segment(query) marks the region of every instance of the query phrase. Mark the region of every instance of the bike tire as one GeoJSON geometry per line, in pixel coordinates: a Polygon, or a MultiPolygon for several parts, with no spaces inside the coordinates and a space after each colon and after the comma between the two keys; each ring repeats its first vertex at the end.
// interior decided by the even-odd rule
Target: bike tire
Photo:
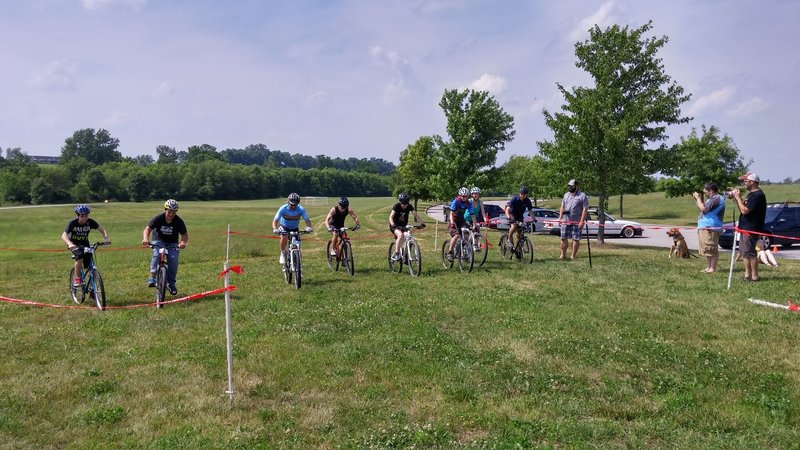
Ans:
{"type": "Polygon", "coordinates": [[[449,252],[449,239],[445,239],[442,246],[441,253],[441,262],[444,268],[449,269],[453,267],[454,261],[449,259],[448,261],[447,256],[449,252]]]}
{"type": "Polygon", "coordinates": [[[292,252],[292,256],[291,260],[293,265],[294,279],[294,284],[296,289],[300,289],[302,284],[302,272],[301,255],[298,249],[294,249],[292,252]]]}
{"type": "Polygon", "coordinates": [[[534,250],[533,243],[527,237],[523,237],[522,248],[522,259],[533,265],[534,259],[534,250]]]}
{"type": "Polygon", "coordinates": [[[70,295],[74,303],[78,304],[82,304],[85,300],[85,291],[82,285],[78,287],[73,287],[73,281],[75,277],[75,271],[74,266],[70,272],[69,279],[69,283],[70,295]]]}
{"type": "Polygon", "coordinates": [[[465,239],[461,238],[456,244],[459,250],[459,256],[458,260],[459,270],[462,272],[471,272],[474,264],[474,256],[471,244],[465,239]]]}
{"type": "Polygon", "coordinates": [[[330,270],[337,271],[339,267],[339,261],[336,255],[331,255],[332,242],[328,241],[326,249],[327,264],[330,270]]]}
{"type": "Polygon", "coordinates": [[[395,243],[393,242],[389,245],[388,252],[388,263],[389,271],[393,273],[400,273],[402,270],[402,260],[395,261],[393,258],[394,254],[395,243]]]}
{"type": "Polygon", "coordinates": [[[347,271],[349,275],[353,276],[355,272],[354,261],[351,245],[349,241],[345,241],[342,247],[343,262],[347,271]]]}
{"type": "Polygon", "coordinates": [[[418,245],[415,240],[408,243],[408,266],[410,274],[415,277],[420,275],[422,271],[422,259],[420,250],[418,245]]]}
{"type": "Polygon", "coordinates": [[[90,281],[89,286],[96,305],[100,310],[104,310],[106,306],[106,292],[104,288],[103,280],[100,273],[98,269],[93,269],[90,275],[90,281]]]}
{"type": "Polygon", "coordinates": [[[509,247],[508,240],[509,238],[507,233],[504,233],[500,238],[498,245],[500,249],[501,259],[513,259],[513,252],[509,247]]]}
{"type": "Polygon", "coordinates": [[[162,308],[165,301],[166,301],[167,277],[167,267],[163,266],[160,266],[157,272],[156,281],[156,292],[155,296],[157,308],[162,308]]]}
{"type": "Polygon", "coordinates": [[[485,262],[488,255],[488,242],[485,237],[481,234],[477,234],[475,237],[475,251],[473,252],[475,255],[475,260],[481,267],[485,262]]]}

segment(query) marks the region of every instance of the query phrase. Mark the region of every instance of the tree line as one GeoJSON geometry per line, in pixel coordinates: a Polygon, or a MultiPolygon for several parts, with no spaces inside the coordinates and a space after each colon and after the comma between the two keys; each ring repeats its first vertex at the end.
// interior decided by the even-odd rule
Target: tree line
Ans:
{"type": "Polygon", "coordinates": [[[0,201],[23,204],[35,204],[113,200],[120,201],[142,201],[169,198],[188,200],[232,200],[282,197],[291,192],[314,196],[338,196],[342,195],[381,196],[391,195],[393,164],[381,159],[330,158],[323,155],[311,157],[270,150],[261,144],[219,152],[211,145],[191,146],[184,152],[165,146],[157,147],[158,160],[144,156],[123,157],[117,149],[119,142],[107,130],[81,129],[65,140],[58,165],[37,165],[20,148],[6,149],[5,159],[0,152],[0,201]]]}

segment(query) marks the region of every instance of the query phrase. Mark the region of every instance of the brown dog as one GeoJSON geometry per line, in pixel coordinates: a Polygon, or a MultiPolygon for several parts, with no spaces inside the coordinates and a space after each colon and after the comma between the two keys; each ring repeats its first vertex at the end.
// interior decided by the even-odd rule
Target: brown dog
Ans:
{"type": "Polygon", "coordinates": [[[681,258],[688,258],[691,256],[687,245],[684,237],[678,228],[673,228],[666,232],[667,235],[673,238],[673,244],[671,248],[670,247],[669,257],[670,259],[674,255],[681,258]]]}

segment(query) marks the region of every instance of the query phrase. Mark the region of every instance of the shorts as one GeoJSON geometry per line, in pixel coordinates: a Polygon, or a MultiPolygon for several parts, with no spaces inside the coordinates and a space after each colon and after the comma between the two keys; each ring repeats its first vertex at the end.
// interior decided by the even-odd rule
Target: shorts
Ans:
{"type": "Polygon", "coordinates": [[[466,223],[455,223],[457,224],[453,224],[449,225],[449,233],[451,237],[461,236],[461,228],[462,228],[466,227],[466,223]]]}
{"type": "Polygon", "coordinates": [[[562,241],[563,240],[571,239],[576,240],[582,240],[582,229],[576,224],[563,224],[563,222],[560,226],[560,232],[562,241]]]}
{"type": "Polygon", "coordinates": [[[718,242],[719,242],[720,231],[715,229],[698,229],[699,245],[699,256],[711,257],[718,256],[719,252],[718,242]]]}
{"type": "Polygon", "coordinates": [[[394,235],[396,229],[401,228],[401,229],[407,227],[407,224],[403,224],[405,225],[389,225],[389,229],[392,234],[394,235]]]}
{"type": "Polygon", "coordinates": [[[83,267],[88,268],[90,264],[92,257],[92,253],[84,253],[84,247],[88,247],[89,245],[78,244],[78,246],[71,250],[72,255],[71,258],[75,261],[79,261],[77,260],[83,259],[83,267]]]}
{"type": "Polygon", "coordinates": [[[742,233],[739,245],[740,253],[743,258],[755,258],[757,255],[755,248],[755,246],[759,238],[757,235],[751,235],[742,233]]]}

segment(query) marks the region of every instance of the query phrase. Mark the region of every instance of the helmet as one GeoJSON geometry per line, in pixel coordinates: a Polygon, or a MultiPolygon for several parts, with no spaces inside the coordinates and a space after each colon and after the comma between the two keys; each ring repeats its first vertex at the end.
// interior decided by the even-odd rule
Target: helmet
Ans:
{"type": "Polygon", "coordinates": [[[528,192],[528,188],[525,186],[521,186],[519,190],[519,193],[523,194],[527,194],[528,192]]]}
{"type": "Polygon", "coordinates": [[[90,212],[90,207],[86,204],[80,204],[76,206],[75,206],[74,210],[76,214],[82,215],[84,214],[88,215],[90,212]]]}
{"type": "Polygon", "coordinates": [[[403,192],[398,195],[398,199],[400,203],[405,204],[409,203],[410,199],[410,197],[407,193],[403,192]]]}
{"type": "Polygon", "coordinates": [[[465,187],[461,187],[458,191],[458,195],[461,196],[468,196],[469,194],[469,192],[467,188],[465,187]]]}
{"type": "Polygon", "coordinates": [[[474,187],[470,190],[470,194],[476,194],[474,193],[480,194],[481,192],[480,188],[476,187],[474,187]]]}
{"type": "Polygon", "coordinates": [[[349,205],[349,201],[347,197],[345,196],[341,196],[338,202],[338,204],[343,208],[347,208],[349,205]]]}
{"type": "Polygon", "coordinates": [[[288,204],[293,205],[298,205],[300,202],[300,198],[299,194],[295,193],[291,193],[287,198],[288,204]]]}
{"type": "Polygon", "coordinates": [[[176,200],[172,199],[168,199],[164,204],[164,209],[168,210],[177,211],[179,207],[178,203],[176,200]]]}

